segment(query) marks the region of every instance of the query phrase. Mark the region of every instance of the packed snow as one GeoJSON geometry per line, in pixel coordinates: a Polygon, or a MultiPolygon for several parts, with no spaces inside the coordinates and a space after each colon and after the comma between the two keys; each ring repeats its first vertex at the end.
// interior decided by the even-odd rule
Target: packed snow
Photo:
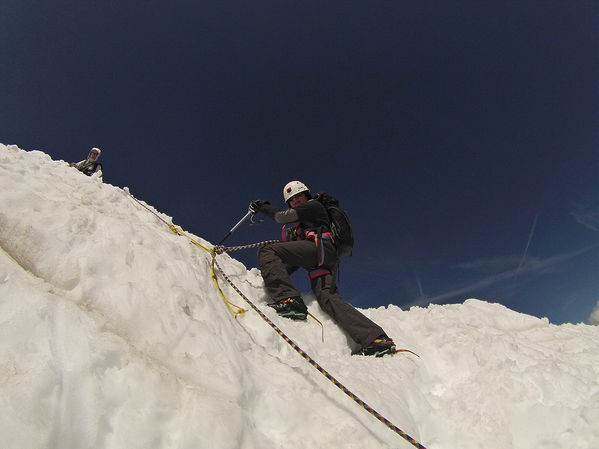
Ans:
{"type": "MultiPolygon", "coordinates": [[[[104,183],[96,175],[89,177],[43,153],[0,144],[0,447],[5,449],[196,448],[410,448],[410,444],[353,401],[294,350],[219,275],[218,282],[229,301],[250,310],[235,319],[212,281],[210,252],[192,243],[192,239],[209,249],[213,245],[187,230],[178,236],[166,224],[174,220],[151,207],[151,197],[136,203],[129,190],[104,183]]],[[[305,295],[310,311],[324,324],[324,342],[317,321],[297,322],[280,318],[269,309],[260,274],[225,254],[216,256],[219,264],[237,287],[292,340],[354,394],[428,449],[511,448],[599,448],[599,327],[582,324],[551,325],[547,320],[518,313],[499,305],[469,298],[465,303],[404,310],[394,305],[362,311],[385,329],[400,347],[410,349],[421,356],[404,353],[378,358],[350,355],[353,344],[319,308],[313,297],[305,295]]],[[[351,291],[341,291],[351,303],[351,291]]]]}

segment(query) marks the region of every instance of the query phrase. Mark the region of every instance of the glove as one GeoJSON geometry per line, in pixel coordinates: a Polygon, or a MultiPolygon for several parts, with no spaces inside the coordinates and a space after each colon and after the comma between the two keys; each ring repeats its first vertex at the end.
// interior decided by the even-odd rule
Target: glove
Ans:
{"type": "Polygon", "coordinates": [[[266,204],[270,204],[270,202],[265,200],[255,200],[250,203],[248,210],[250,213],[255,214],[260,211],[261,207],[266,204]]]}

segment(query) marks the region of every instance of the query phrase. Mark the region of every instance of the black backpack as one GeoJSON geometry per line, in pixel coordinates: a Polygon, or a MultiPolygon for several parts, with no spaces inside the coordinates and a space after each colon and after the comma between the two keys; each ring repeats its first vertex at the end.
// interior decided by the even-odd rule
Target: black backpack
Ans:
{"type": "Polygon", "coordinates": [[[342,257],[352,253],[354,242],[353,230],[347,213],[339,207],[339,203],[337,199],[330,195],[324,192],[319,192],[314,198],[321,202],[327,211],[331,224],[331,231],[339,256],[342,257]]]}

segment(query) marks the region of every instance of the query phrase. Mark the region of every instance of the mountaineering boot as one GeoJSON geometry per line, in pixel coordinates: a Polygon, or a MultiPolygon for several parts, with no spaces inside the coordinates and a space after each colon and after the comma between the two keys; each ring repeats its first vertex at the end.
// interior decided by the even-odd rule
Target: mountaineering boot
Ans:
{"type": "Polygon", "coordinates": [[[364,346],[360,349],[353,353],[353,355],[364,355],[368,356],[373,355],[376,357],[381,357],[386,354],[392,354],[396,352],[396,347],[392,339],[385,335],[381,335],[369,344],[364,346]]]}
{"type": "Polygon", "coordinates": [[[271,303],[267,305],[271,307],[276,311],[278,315],[295,320],[306,320],[307,314],[307,308],[304,303],[301,297],[291,297],[271,303]]]}

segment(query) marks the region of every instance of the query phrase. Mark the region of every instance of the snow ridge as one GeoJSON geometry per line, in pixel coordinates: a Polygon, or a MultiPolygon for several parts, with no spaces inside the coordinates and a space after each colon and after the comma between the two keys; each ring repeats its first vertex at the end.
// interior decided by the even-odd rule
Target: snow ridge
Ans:
{"type": "MultiPolygon", "coordinates": [[[[1,448],[221,448],[412,447],[347,398],[304,361],[253,310],[234,320],[210,278],[210,255],[169,230],[163,222],[130,199],[128,191],[85,176],[44,153],[0,145],[0,403],[4,412],[0,425],[1,448]]],[[[247,268],[226,254],[218,262],[235,283],[275,324],[349,389],[429,449],[494,447],[499,448],[593,448],[599,446],[599,328],[582,324],[554,326],[546,320],[523,315],[496,304],[470,299],[461,304],[402,310],[394,305],[363,311],[388,330],[397,343],[420,354],[421,358],[400,354],[379,359],[351,356],[348,340],[307,294],[307,307],[325,324],[325,344],[316,325],[282,320],[263,307],[267,299],[258,270],[247,268]]],[[[228,285],[220,283],[229,300],[241,300],[228,285]]],[[[210,248],[210,243],[186,231],[194,239],[210,248]]],[[[155,211],[170,224],[171,218],[155,211]]]]}

